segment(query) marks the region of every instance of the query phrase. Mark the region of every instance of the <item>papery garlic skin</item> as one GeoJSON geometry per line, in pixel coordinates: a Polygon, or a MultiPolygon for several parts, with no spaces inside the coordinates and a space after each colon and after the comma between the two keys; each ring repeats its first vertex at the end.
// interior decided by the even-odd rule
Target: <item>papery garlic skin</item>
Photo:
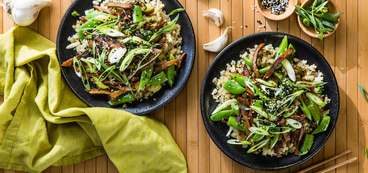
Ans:
{"type": "Polygon", "coordinates": [[[204,16],[212,20],[215,24],[216,25],[219,27],[224,23],[224,16],[222,11],[218,9],[214,8],[212,8],[208,10],[204,12],[203,11],[203,16],[204,16]]]}
{"type": "Polygon", "coordinates": [[[229,37],[229,34],[231,30],[231,27],[227,27],[222,35],[216,39],[210,42],[203,45],[203,49],[207,51],[216,53],[219,52],[227,45],[229,37]]]}
{"type": "Polygon", "coordinates": [[[27,26],[32,24],[37,18],[41,9],[51,4],[50,0],[5,0],[5,7],[6,11],[10,14],[15,24],[22,26],[27,26]]]}

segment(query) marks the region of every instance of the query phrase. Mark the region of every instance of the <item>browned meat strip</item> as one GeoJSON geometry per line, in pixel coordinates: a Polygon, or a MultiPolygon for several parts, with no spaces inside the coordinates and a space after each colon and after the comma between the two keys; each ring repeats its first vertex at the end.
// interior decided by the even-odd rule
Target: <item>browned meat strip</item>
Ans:
{"type": "Polygon", "coordinates": [[[266,44],[262,43],[260,44],[259,44],[256,50],[253,55],[253,71],[255,75],[256,79],[257,78],[259,77],[259,73],[257,63],[258,55],[260,51],[261,50],[262,50],[265,45],[266,44]]]}

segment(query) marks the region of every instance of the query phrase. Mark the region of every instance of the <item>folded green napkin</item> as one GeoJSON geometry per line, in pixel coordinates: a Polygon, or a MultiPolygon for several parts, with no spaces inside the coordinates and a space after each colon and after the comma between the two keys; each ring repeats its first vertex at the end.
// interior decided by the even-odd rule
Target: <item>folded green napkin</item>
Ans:
{"type": "Polygon", "coordinates": [[[40,172],[52,165],[56,166],[77,163],[83,160],[90,159],[102,154],[106,153],[120,172],[128,173],[143,172],[165,172],[182,173],[187,172],[186,162],[183,155],[165,126],[159,122],[149,118],[136,116],[124,111],[104,108],[89,108],[77,98],[63,82],[58,61],[55,54],[55,44],[27,28],[21,27],[16,27],[0,36],[0,94],[4,96],[4,102],[0,107],[0,168],[33,172],[40,172]]]}

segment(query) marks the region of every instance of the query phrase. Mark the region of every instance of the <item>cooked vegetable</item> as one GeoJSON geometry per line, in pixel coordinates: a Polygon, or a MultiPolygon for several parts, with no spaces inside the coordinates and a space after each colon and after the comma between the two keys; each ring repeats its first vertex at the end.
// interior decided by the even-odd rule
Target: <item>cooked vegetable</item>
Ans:
{"type": "Polygon", "coordinates": [[[74,56],[62,63],[62,67],[67,68],[73,68],[76,74],[81,80],[84,87],[87,92],[93,95],[104,95],[108,96],[110,104],[127,106],[127,104],[148,99],[167,85],[172,86],[175,84],[175,80],[176,74],[185,58],[185,54],[181,49],[182,39],[180,33],[180,25],[176,24],[179,19],[179,15],[184,9],[175,9],[168,14],[164,10],[164,6],[161,6],[162,2],[150,0],[144,1],[109,1],[101,0],[99,1],[94,1],[94,7],[81,14],[73,11],[72,15],[79,18],[73,27],[76,33],[68,38],[69,44],[66,48],[74,51],[74,56]],[[177,16],[172,19],[169,17],[173,15],[177,16]]]}
{"type": "Polygon", "coordinates": [[[220,76],[213,79],[213,83],[217,87],[212,91],[212,95],[218,105],[209,117],[211,121],[218,123],[225,123],[229,128],[227,135],[229,144],[234,145],[242,145],[243,148],[247,148],[247,153],[260,154],[279,157],[292,153],[296,155],[308,153],[314,142],[314,136],[327,130],[330,124],[331,119],[328,115],[329,113],[328,106],[329,99],[324,93],[325,82],[323,82],[323,74],[319,71],[317,71],[314,65],[308,65],[307,61],[297,59],[294,46],[288,43],[287,37],[284,37],[278,48],[273,48],[272,45],[266,45],[260,44],[240,55],[239,60],[233,61],[226,65],[226,69],[220,72],[220,76]],[[283,61],[289,63],[284,66],[283,61]]]}
{"type": "Polygon", "coordinates": [[[330,116],[327,115],[323,116],[323,117],[320,123],[317,127],[313,132],[313,134],[316,134],[326,131],[330,122],[330,118],[331,120],[330,116]]]}
{"type": "Polygon", "coordinates": [[[308,153],[312,146],[314,142],[314,135],[310,134],[306,134],[304,140],[304,141],[300,149],[300,155],[304,155],[308,153]]]}

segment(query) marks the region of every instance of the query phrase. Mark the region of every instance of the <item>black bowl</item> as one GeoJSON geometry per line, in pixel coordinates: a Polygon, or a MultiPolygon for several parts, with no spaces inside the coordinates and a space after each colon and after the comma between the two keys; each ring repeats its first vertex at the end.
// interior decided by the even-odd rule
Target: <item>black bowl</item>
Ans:
{"type": "Polygon", "coordinates": [[[239,39],[227,47],[218,55],[213,63],[210,67],[202,85],[200,98],[202,117],[206,128],[209,135],[216,145],[229,157],[237,162],[253,169],[268,170],[274,170],[281,169],[301,164],[312,158],[322,148],[335,127],[338,116],[339,108],[339,93],[336,79],[332,70],[325,58],[314,48],[306,42],[296,37],[287,34],[274,32],[263,32],[239,39]],[[280,158],[274,157],[266,157],[261,155],[251,154],[246,154],[246,150],[238,146],[227,144],[227,137],[225,136],[228,128],[224,123],[214,122],[210,121],[209,117],[211,113],[215,108],[217,104],[212,97],[211,93],[215,86],[212,82],[213,77],[219,76],[219,72],[224,69],[226,64],[237,57],[248,48],[252,48],[256,44],[263,42],[267,44],[273,44],[276,48],[286,34],[289,38],[289,42],[293,44],[297,51],[297,57],[308,60],[308,64],[316,64],[317,68],[325,75],[325,82],[329,82],[326,86],[326,93],[332,101],[327,105],[330,110],[331,122],[326,132],[319,134],[315,136],[315,141],[309,153],[303,156],[288,155],[280,158]]]}
{"type": "MultiPolygon", "coordinates": [[[[188,15],[184,12],[182,12],[178,22],[181,26],[181,34],[183,38],[183,44],[182,49],[187,55],[187,56],[182,66],[177,75],[175,85],[172,87],[164,87],[161,91],[157,93],[150,99],[128,105],[128,107],[123,109],[135,114],[141,115],[150,113],[164,106],[177,96],[184,87],[190,75],[194,62],[196,50],[196,44],[195,37],[192,25],[188,15]]],[[[74,29],[72,27],[76,22],[77,18],[72,16],[71,14],[74,10],[83,15],[85,10],[92,8],[92,0],[75,0],[65,14],[59,27],[57,38],[57,55],[60,63],[61,63],[73,56],[74,50],[67,50],[66,47],[69,44],[67,38],[75,33],[74,29]]],[[[87,104],[92,107],[111,107],[107,103],[108,99],[97,96],[93,96],[85,91],[80,79],[79,79],[71,68],[63,68],[62,73],[66,82],[76,95],[87,104]]],[[[165,10],[169,12],[177,8],[183,8],[179,2],[175,0],[161,0],[165,5],[165,10]]]]}

